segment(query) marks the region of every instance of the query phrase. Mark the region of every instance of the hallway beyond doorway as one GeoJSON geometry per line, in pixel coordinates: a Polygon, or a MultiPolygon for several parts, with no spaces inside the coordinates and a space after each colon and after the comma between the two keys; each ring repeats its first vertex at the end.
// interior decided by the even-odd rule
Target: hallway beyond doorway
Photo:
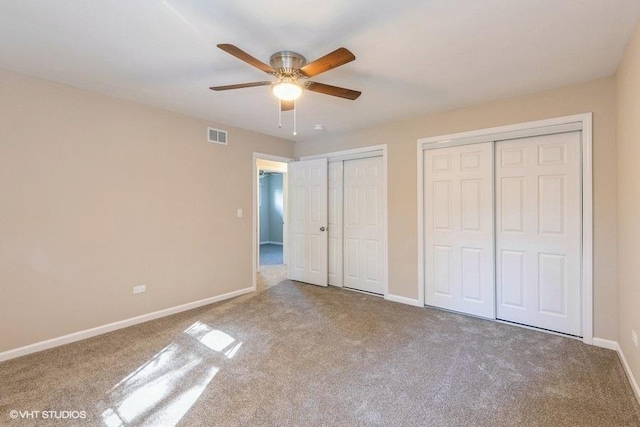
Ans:
{"type": "Polygon", "coordinates": [[[283,246],[274,244],[260,244],[260,265],[279,265],[283,264],[283,246]]]}

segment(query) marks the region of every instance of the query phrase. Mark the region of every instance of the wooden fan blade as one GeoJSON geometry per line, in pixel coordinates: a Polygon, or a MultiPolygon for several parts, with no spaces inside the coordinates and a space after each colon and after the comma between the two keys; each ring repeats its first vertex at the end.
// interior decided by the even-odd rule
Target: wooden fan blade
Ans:
{"type": "Polygon", "coordinates": [[[251,87],[271,85],[273,83],[268,81],[263,81],[261,82],[257,82],[238,84],[219,86],[210,87],[211,90],[217,91],[221,91],[235,89],[246,88],[251,87]]]}
{"type": "Polygon", "coordinates": [[[320,93],[343,98],[353,100],[357,99],[361,94],[361,92],[357,91],[334,86],[324,84],[315,82],[307,82],[306,87],[308,90],[320,93]]]}
{"type": "Polygon", "coordinates": [[[275,73],[275,70],[270,66],[259,60],[247,53],[233,45],[229,44],[218,44],[217,47],[226,52],[247,63],[267,73],[275,73]]]}
{"type": "Polygon", "coordinates": [[[281,111],[289,111],[294,109],[295,105],[295,101],[291,100],[292,101],[287,101],[281,100],[281,111]]]}
{"type": "Polygon", "coordinates": [[[343,65],[356,59],[353,53],[352,53],[347,49],[342,47],[304,66],[299,70],[305,77],[312,77],[324,72],[343,65]]]}

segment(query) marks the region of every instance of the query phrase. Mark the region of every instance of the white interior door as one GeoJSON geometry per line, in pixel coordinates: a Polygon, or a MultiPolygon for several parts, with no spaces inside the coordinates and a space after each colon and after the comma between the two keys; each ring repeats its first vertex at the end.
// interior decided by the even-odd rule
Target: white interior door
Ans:
{"type": "Polygon", "coordinates": [[[496,224],[497,318],[574,335],[581,336],[581,150],[581,132],[564,133],[496,142],[496,224]]]}
{"type": "Polygon", "coordinates": [[[424,150],[424,194],[425,290],[426,304],[479,316],[495,318],[493,182],[493,142],[424,150]]]}
{"type": "Polygon", "coordinates": [[[343,220],[344,270],[343,282],[345,287],[356,289],[379,294],[384,294],[385,289],[384,278],[384,245],[385,235],[384,231],[383,164],[382,157],[372,157],[370,158],[344,161],[344,216],[343,220]]]}
{"type": "Polygon", "coordinates": [[[327,158],[316,159],[289,163],[289,203],[290,209],[289,224],[290,250],[289,275],[290,279],[326,287],[328,283],[328,263],[327,256],[328,252],[327,213],[327,158]]]}
{"type": "Polygon", "coordinates": [[[330,162],[328,168],[328,274],[328,281],[329,285],[342,287],[343,285],[343,226],[343,161],[337,161],[335,162],[330,162]]]}

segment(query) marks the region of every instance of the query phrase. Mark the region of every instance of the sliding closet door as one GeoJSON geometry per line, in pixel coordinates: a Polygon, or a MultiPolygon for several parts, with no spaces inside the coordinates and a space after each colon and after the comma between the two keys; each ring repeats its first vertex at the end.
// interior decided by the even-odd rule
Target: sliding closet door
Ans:
{"type": "Polygon", "coordinates": [[[496,246],[497,318],[574,335],[581,336],[581,178],[581,132],[564,133],[496,142],[496,246]]]}
{"type": "Polygon", "coordinates": [[[384,255],[385,239],[384,226],[383,167],[382,157],[373,157],[369,158],[344,161],[344,210],[343,227],[344,249],[344,286],[351,288],[378,294],[384,294],[384,272],[385,260],[384,255]]]}
{"type": "Polygon", "coordinates": [[[424,177],[425,283],[426,304],[438,307],[490,318],[494,317],[494,268],[493,161],[493,142],[443,148],[424,151],[425,173],[424,177]]]}

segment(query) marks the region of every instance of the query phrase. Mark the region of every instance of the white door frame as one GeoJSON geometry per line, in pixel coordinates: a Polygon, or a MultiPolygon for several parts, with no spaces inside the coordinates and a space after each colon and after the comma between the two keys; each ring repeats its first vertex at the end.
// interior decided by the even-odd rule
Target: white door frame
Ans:
{"type": "MultiPolygon", "coordinates": [[[[252,166],[253,173],[252,178],[252,239],[252,288],[255,292],[257,284],[257,273],[259,269],[258,244],[259,232],[258,211],[259,207],[258,200],[258,190],[259,182],[257,160],[275,161],[285,163],[294,162],[294,158],[290,158],[256,152],[254,152],[252,166]]],[[[283,191],[284,215],[287,215],[288,191],[286,184],[286,173],[283,176],[283,191]]],[[[288,218],[284,218],[285,223],[283,229],[283,243],[288,236],[288,218]]],[[[277,172],[283,172],[278,170],[273,170],[277,172]]],[[[259,169],[266,170],[264,167],[259,169]]],[[[283,262],[284,260],[284,252],[283,254],[283,262]]],[[[288,246],[285,244],[285,248],[288,246]]]]}
{"type": "Polygon", "coordinates": [[[582,303],[581,307],[582,319],[583,342],[587,344],[593,344],[593,171],[592,134],[592,112],[575,115],[522,123],[439,136],[417,139],[417,150],[418,242],[418,298],[420,305],[424,307],[425,297],[425,274],[424,257],[425,249],[423,220],[424,216],[424,190],[423,186],[424,172],[423,151],[429,149],[517,138],[576,130],[582,130],[582,215],[583,219],[582,228],[582,303]]]}
{"type": "Polygon", "coordinates": [[[343,240],[344,203],[343,199],[344,185],[343,179],[344,165],[344,161],[328,162],[328,206],[329,210],[328,217],[328,235],[329,257],[328,262],[330,268],[332,265],[332,256],[330,255],[335,255],[334,266],[337,270],[333,272],[329,269],[328,275],[329,286],[343,287],[344,271],[343,263],[344,259],[343,249],[342,245],[336,244],[332,253],[331,243],[333,239],[338,240],[341,244],[343,240]],[[330,210],[335,207],[335,216],[333,219],[330,210]],[[336,190],[334,196],[332,196],[332,190],[336,190]]]}
{"type": "Polygon", "coordinates": [[[385,262],[383,266],[384,270],[383,276],[384,284],[384,298],[389,300],[389,288],[388,283],[389,271],[388,242],[388,201],[387,188],[388,166],[387,143],[378,145],[321,154],[300,157],[300,160],[310,160],[320,158],[327,158],[329,162],[334,161],[357,159],[369,157],[373,155],[382,155],[383,181],[383,197],[384,215],[385,217],[383,226],[384,228],[384,245],[383,250],[385,262]]]}

